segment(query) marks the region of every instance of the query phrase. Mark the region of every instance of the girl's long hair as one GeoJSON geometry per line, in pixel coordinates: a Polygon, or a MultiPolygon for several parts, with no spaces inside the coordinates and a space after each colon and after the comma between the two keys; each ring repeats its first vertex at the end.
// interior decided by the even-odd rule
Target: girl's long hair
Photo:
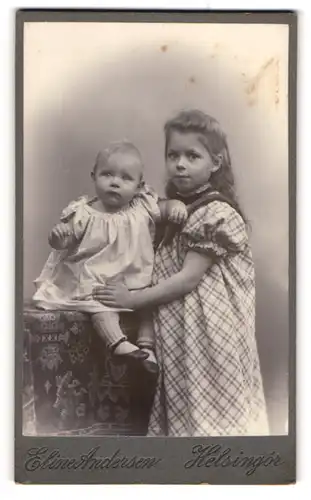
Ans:
{"type": "MultiPolygon", "coordinates": [[[[212,159],[216,161],[221,156],[221,165],[219,169],[211,174],[209,181],[212,188],[224,196],[238,212],[247,224],[248,222],[238,202],[235,191],[235,185],[227,139],[225,134],[220,125],[216,119],[198,110],[181,111],[177,116],[167,122],[164,127],[165,133],[165,156],[167,153],[167,149],[170,136],[173,131],[188,133],[196,133],[200,134],[200,140],[210,155],[212,159]]],[[[166,195],[170,198],[176,197],[176,189],[172,183],[168,181],[166,187],[166,195]]]]}

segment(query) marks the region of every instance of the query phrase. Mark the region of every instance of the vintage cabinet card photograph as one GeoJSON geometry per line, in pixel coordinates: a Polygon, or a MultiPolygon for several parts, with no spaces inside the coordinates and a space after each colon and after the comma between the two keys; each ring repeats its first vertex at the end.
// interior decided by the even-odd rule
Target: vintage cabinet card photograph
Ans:
{"type": "Polygon", "coordinates": [[[142,483],[283,484],[295,482],[295,278],[296,114],[297,14],[293,12],[178,12],[21,10],[16,13],[16,169],[17,173],[16,294],[15,480],[20,483],[142,483]]]}

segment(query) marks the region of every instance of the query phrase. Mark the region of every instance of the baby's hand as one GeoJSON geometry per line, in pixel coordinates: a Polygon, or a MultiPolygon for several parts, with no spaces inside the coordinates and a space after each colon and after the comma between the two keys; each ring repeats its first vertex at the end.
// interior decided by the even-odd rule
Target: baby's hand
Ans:
{"type": "Polygon", "coordinates": [[[172,222],[177,224],[181,224],[185,222],[187,220],[188,214],[186,206],[184,203],[178,200],[169,200],[167,203],[167,210],[168,220],[172,222]]]}
{"type": "Polygon", "coordinates": [[[64,223],[58,223],[53,229],[49,237],[49,242],[52,247],[56,249],[62,249],[67,247],[72,241],[72,239],[74,235],[68,224],[64,223]]]}

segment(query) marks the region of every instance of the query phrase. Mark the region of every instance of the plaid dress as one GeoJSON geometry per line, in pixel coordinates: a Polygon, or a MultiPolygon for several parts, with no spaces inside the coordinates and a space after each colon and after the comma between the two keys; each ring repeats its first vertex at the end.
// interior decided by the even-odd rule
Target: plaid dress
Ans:
{"type": "Polygon", "coordinates": [[[158,308],[154,318],[156,349],[160,372],[148,429],[148,436],[210,436],[261,435],[268,434],[268,428],[264,396],[255,335],[255,293],[254,268],[244,220],[229,204],[217,200],[197,209],[188,219],[180,234],[176,234],[171,244],[159,246],[155,259],[153,285],[179,272],[187,250],[197,251],[213,257],[214,263],[201,280],[197,288],[182,298],[158,308]]]}

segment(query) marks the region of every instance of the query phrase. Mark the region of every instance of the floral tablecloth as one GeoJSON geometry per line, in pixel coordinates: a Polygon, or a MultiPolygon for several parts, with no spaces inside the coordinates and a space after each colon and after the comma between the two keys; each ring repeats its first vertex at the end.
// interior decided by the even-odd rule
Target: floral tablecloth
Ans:
{"type": "MultiPolygon", "coordinates": [[[[24,313],[23,423],[23,433],[27,435],[145,435],[151,403],[153,398],[155,381],[141,368],[131,369],[124,364],[116,364],[107,351],[102,341],[94,331],[88,315],[71,311],[42,311],[25,306],[24,313]]],[[[137,331],[137,323],[133,313],[124,313],[121,319],[121,327],[133,341],[137,331]]]]}

